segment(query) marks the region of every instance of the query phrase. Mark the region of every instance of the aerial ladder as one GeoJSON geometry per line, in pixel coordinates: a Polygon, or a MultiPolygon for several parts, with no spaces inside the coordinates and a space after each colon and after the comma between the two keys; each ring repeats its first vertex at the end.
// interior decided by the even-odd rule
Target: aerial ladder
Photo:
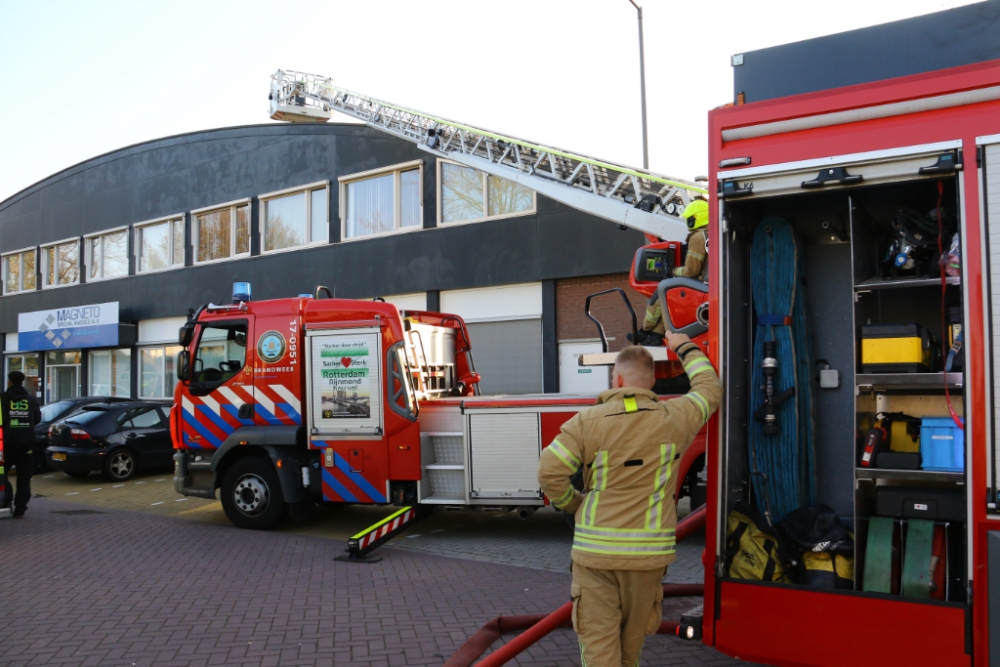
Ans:
{"type": "Polygon", "coordinates": [[[271,78],[270,113],[272,119],[294,122],[323,122],[329,120],[335,111],[362,121],[371,127],[412,142],[429,153],[504,179],[516,182],[547,197],[579,210],[644,233],[651,240],[683,242],[689,230],[680,215],[693,196],[707,195],[706,189],[697,183],[589,157],[535,142],[504,135],[415,110],[340,88],[327,77],[279,69],[271,78]]]}

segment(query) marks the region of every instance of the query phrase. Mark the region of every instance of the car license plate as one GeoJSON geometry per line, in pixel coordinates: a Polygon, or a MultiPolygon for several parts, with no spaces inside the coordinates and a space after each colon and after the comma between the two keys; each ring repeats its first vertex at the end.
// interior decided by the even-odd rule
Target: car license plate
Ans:
{"type": "Polygon", "coordinates": [[[51,458],[55,461],[66,461],[67,457],[65,453],[53,453],[51,458]]]}

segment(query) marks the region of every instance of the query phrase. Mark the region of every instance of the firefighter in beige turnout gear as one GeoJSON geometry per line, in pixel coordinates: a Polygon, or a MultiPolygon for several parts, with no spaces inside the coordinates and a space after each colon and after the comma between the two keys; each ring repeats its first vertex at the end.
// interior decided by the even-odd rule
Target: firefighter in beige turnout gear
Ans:
{"type": "Polygon", "coordinates": [[[676,466],[686,450],[721,402],[722,390],[717,374],[706,356],[685,335],[666,333],[667,343],[677,353],[692,384],[689,394],[663,402],[650,390],[654,383],[654,364],[648,349],[631,345],[618,355],[613,372],[613,389],[601,393],[595,406],[582,411],[565,423],[559,435],[542,453],[539,465],[540,487],[555,507],[575,514],[576,524],[572,554],[573,625],[579,636],[583,667],[632,667],[638,664],[645,635],[656,633],[661,621],[662,579],[669,564],[675,560],[676,466]],[[585,490],[582,494],[571,485],[570,476],[584,469],[585,490]]]}

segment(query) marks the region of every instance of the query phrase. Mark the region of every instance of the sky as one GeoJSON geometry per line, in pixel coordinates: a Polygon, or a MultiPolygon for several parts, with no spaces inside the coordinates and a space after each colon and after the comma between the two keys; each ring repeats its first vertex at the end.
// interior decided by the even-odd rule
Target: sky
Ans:
{"type": "MultiPolygon", "coordinates": [[[[136,143],[204,129],[270,122],[266,105],[270,75],[279,68],[326,75],[350,90],[498,132],[629,165],[642,166],[638,33],[635,8],[626,0],[378,0],[300,0],[291,3],[251,0],[170,0],[163,2],[100,0],[0,0],[0,201],[54,173],[95,156],[136,143]]],[[[731,55],[970,4],[970,0],[840,0],[834,4],[793,0],[638,0],[643,7],[650,170],[686,180],[707,173],[707,111],[732,100],[731,55]]]]}

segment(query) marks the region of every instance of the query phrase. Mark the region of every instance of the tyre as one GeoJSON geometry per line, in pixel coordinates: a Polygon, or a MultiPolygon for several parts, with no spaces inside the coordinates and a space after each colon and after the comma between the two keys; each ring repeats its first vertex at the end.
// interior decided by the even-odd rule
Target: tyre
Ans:
{"type": "Polygon", "coordinates": [[[105,478],[111,481],[125,481],[133,477],[136,471],[136,459],[135,455],[131,450],[125,449],[116,449],[111,452],[106,459],[103,465],[102,471],[105,478]]]}
{"type": "Polygon", "coordinates": [[[275,526],[283,517],[287,509],[281,490],[277,474],[270,459],[254,457],[241,460],[237,462],[227,470],[222,480],[221,499],[224,511],[231,522],[238,527],[260,530],[267,530],[275,526]]]}
{"type": "Polygon", "coordinates": [[[75,478],[81,478],[86,477],[91,473],[88,471],[64,471],[66,475],[75,478]]]}

